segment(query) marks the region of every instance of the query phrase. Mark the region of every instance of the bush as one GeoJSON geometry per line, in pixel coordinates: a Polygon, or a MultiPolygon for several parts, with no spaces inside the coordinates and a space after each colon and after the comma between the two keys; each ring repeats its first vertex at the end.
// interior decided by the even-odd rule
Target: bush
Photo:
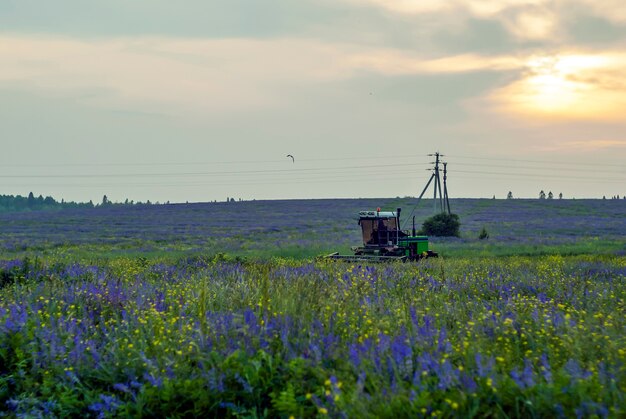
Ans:
{"type": "Polygon", "coordinates": [[[455,214],[440,213],[425,220],[422,226],[422,232],[427,235],[432,236],[452,236],[459,237],[460,235],[459,229],[460,227],[459,215],[455,214]]]}
{"type": "Polygon", "coordinates": [[[480,233],[478,238],[481,240],[488,239],[489,237],[489,235],[485,227],[483,227],[480,233]]]}

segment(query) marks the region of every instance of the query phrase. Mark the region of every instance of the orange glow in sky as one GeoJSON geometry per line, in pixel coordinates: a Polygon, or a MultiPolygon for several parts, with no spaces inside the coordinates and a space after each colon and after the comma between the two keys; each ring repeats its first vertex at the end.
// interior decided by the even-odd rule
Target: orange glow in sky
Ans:
{"type": "Polygon", "coordinates": [[[533,57],[527,61],[527,70],[522,78],[499,90],[493,96],[497,101],[503,103],[505,110],[510,112],[558,118],[595,119],[611,119],[622,118],[626,113],[625,87],[618,69],[625,64],[626,57],[622,55],[559,55],[552,57],[533,57]]]}

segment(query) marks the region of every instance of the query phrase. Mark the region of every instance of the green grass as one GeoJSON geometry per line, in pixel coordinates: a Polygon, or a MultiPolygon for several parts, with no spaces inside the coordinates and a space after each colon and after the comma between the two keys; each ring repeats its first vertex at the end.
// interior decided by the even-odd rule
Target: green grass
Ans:
{"type": "Polygon", "coordinates": [[[0,404],[11,409],[12,415],[41,416],[46,409],[56,416],[90,415],[148,417],[218,416],[223,417],[340,417],[520,417],[575,416],[577,408],[585,417],[605,412],[617,418],[624,414],[626,383],[626,343],[624,339],[626,300],[626,257],[610,255],[445,257],[413,263],[366,266],[278,257],[240,260],[227,255],[186,255],[180,260],[167,253],[136,257],[93,252],[85,255],[98,271],[70,269],[76,260],[52,257],[30,261],[27,268],[12,270],[10,280],[0,290],[0,404]]]}

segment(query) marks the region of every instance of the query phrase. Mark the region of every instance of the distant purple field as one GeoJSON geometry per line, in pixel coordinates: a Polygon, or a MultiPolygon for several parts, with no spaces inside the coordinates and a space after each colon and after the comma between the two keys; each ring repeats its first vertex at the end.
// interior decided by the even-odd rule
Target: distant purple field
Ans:
{"type": "MultiPolygon", "coordinates": [[[[162,249],[167,251],[169,246],[191,250],[223,250],[229,252],[245,252],[271,247],[333,248],[358,244],[360,236],[355,216],[359,210],[381,208],[389,211],[401,206],[406,228],[410,229],[410,217],[415,199],[358,199],[259,201],[138,206],[114,206],[89,209],[11,213],[0,214],[0,251],[9,252],[33,249],[45,249],[67,245],[109,245],[140,250],[162,249]]],[[[475,241],[479,231],[484,227],[489,233],[491,243],[547,243],[551,244],[574,243],[582,238],[597,237],[602,239],[623,240],[626,235],[626,200],[519,200],[453,199],[451,203],[452,211],[460,215],[462,239],[433,239],[443,243],[475,241]]],[[[424,219],[432,214],[432,200],[423,200],[415,213],[418,230],[424,219]]]]}

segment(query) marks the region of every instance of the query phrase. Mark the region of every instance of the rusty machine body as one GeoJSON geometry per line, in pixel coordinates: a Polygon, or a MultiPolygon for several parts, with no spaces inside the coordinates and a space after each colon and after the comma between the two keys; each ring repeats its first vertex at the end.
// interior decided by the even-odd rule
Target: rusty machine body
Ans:
{"type": "Polygon", "coordinates": [[[340,255],[338,252],[325,256],[330,259],[349,261],[371,261],[376,262],[399,261],[414,261],[429,257],[438,257],[437,253],[429,249],[428,236],[416,235],[415,228],[415,222],[413,218],[413,227],[411,232],[400,230],[400,219],[401,209],[399,208],[395,211],[381,211],[379,207],[376,211],[359,211],[358,223],[362,231],[363,244],[352,248],[354,255],[340,255]]]}

